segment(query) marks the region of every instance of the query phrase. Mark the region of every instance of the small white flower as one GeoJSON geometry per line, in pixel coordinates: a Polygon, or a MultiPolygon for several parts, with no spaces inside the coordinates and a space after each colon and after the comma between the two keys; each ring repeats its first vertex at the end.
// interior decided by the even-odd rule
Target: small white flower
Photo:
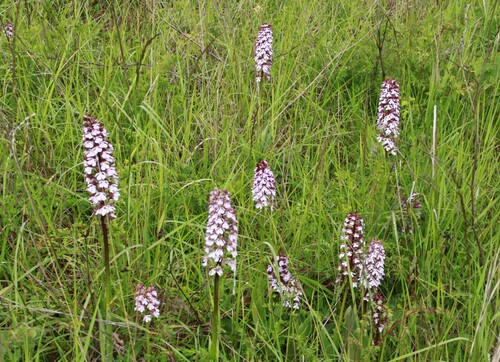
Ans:
{"type": "Polygon", "coordinates": [[[94,198],[97,202],[101,201],[105,201],[106,199],[106,194],[103,192],[99,192],[95,194],[94,198]]]}
{"type": "Polygon", "coordinates": [[[95,194],[97,191],[97,187],[95,185],[91,184],[87,187],[87,191],[92,194],[95,194]]]}
{"type": "Polygon", "coordinates": [[[110,205],[105,205],[95,211],[95,214],[98,215],[104,216],[108,215],[112,218],[114,218],[114,211],[116,211],[114,206],[110,205]]]}

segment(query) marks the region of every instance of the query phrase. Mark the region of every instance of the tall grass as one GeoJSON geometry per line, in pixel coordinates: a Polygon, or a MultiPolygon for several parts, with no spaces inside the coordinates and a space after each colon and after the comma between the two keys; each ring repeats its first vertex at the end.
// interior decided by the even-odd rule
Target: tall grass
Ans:
{"type": "Polygon", "coordinates": [[[220,357],[224,360],[327,360],[490,361],[500,341],[499,315],[498,160],[499,77],[497,1],[370,1],[248,2],[138,1],[101,1],[6,2],[0,5],[0,21],[13,23],[17,34],[13,42],[1,35],[0,150],[0,360],[95,360],[99,358],[99,324],[112,324],[115,360],[207,360],[209,353],[211,300],[213,291],[206,270],[201,267],[209,191],[216,186],[230,190],[239,221],[239,251],[236,295],[232,295],[233,280],[221,278],[220,357]],[[121,191],[116,220],[110,225],[112,293],[110,318],[103,321],[98,309],[104,286],[99,225],[93,218],[84,185],[81,140],[81,116],[90,112],[104,123],[114,146],[121,191]],[[335,286],[341,231],[345,214],[357,210],[365,219],[367,237],[383,240],[386,251],[386,276],[381,285],[391,319],[380,346],[373,346],[369,317],[355,293],[335,286]],[[376,141],[376,115],[382,73],[401,83],[401,118],[398,156],[386,156],[376,141]],[[283,307],[267,284],[266,265],[280,252],[286,252],[305,292],[302,309],[292,312],[283,307]],[[250,194],[254,167],[261,158],[268,161],[276,176],[277,197],[274,211],[256,211],[250,194]],[[272,24],[274,37],[273,79],[256,89],[253,56],[257,30],[264,21],[272,24]],[[139,282],[156,285],[162,304],[160,317],[147,325],[133,312],[135,287],[139,282]],[[419,194],[421,217],[401,205],[412,189],[419,194]]]}

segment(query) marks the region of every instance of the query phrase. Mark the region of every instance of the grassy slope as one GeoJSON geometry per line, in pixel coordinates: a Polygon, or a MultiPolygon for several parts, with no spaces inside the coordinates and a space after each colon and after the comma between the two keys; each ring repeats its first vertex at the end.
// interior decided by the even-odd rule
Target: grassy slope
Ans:
{"type": "Polygon", "coordinates": [[[241,227],[237,296],[231,296],[232,281],[225,282],[222,300],[223,356],[230,360],[346,360],[403,358],[407,360],[486,360],[498,343],[499,240],[498,235],[498,75],[499,69],[496,2],[467,1],[408,1],[390,10],[392,5],[373,1],[295,2],[209,2],[205,5],[183,0],[165,4],[149,1],[116,8],[79,2],[0,4],[0,19],[18,21],[15,45],[1,38],[0,149],[1,200],[0,209],[0,360],[82,360],[96,355],[97,302],[102,284],[100,233],[88,202],[82,175],[81,116],[88,111],[104,122],[114,143],[122,195],[112,227],[115,331],[125,344],[121,355],[125,361],[147,354],[179,360],[205,360],[208,345],[211,282],[200,264],[209,191],[215,186],[230,190],[241,227]],[[381,288],[387,299],[392,320],[382,346],[372,349],[369,324],[356,298],[334,286],[340,233],[345,215],[356,209],[365,219],[367,238],[383,239],[387,251],[386,276],[381,288]],[[400,156],[386,158],[376,141],[375,125],[381,73],[376,42],[385,35],[382,50],[384,72],[400,81],[402,109],[400,156]],[[274,252],[287,252],[306,291],[303,310],[291,314],[268,294],[265,266],[274,252]],[[263,158],[269,162],[278,180],[278,206],[274,212],[256,213],[250,191],[255,163],[263,158]],[[255,35],[262,21],[274,25],[273,81],[255,88],[253,56],[255,35]],[[160,319],[145,327],[132,310],[136,283],[155,283],[164,303],[160,319]],[[422,220],[400,208],[399,197],[408,197],[413,186],[422,204],[422,220]],[[431,159],[434,104],[437,108],[437,151],[434,169],[431,159]],[[402,220],[413,225],[414,233],[400,233],[402,220]]]}

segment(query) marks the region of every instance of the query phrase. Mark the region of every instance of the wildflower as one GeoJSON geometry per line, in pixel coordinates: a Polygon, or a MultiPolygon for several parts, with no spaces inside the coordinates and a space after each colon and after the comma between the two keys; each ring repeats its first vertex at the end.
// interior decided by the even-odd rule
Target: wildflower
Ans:
{"type": "Polygon", "coordinates": [[[339,258],[341,262],[338,268],[339,272],[337,279],[337,283],[340,283],[344,278],[349,277],[352,279],[353,285],[356,288],[361,277],[363,266],[363,251],[364,243],[363,239],[364,233],[364,223],[362,217],[355,212],[349,214],[345,220],[344,227],[342,231],[340,250],[339,258]]]}
{"type": "Polygon", "coordinates": [[[387,314],[387,310],[385,307],[385,299],[381,292],[376,292],[372,297],[373,308],[372,311],[372,320],[378,336],[384,330],[386,326],[389,321],[389,318],[387,314]]]}
{"type": "Polygon", "coordinates": [[[91,115],[83,116],[83,137],[84,159],[84,170],[87,189],[90,195],[89,200],[94,207],[95,214],[112,218],[116,217],[114,213],[115,209],[113,204],[119,199],[118,182],[118,176],[115,167],[115,161],[113,155],[113,146],[108,140],[109,134],[101,123],[91,115]]]}
{"type": "Polygon", "coordinates": [[[12,23],[8,22],[4,24],[3,25],[3,30],[5,35],[9,42],[10,41],[14,38],[15,33],[14,32],[14,27],[12,23]]]}
{"type": "Polygon", "coordinates": [[[388,79],[382,82],[379,105],[378,108],[378,114],[377,125],[379,132],[377,139],[388,153],[395,155],[397,148],[395,144],[395,140],[399,135],[400,109],[400,103],[399,99],[400,95],[399,89],[399,85],[395,79],[388,79]]]}
{"type": "Polygon", "coordinates": [[[210,268],[209,275],[223,275],[222,265],[228,265],[235,274],[236,270],[237,244],[238,230],[237,221],[235,212],[232,206],[228,191],[214,188],[209,197],[209,206],[207,226],[205,237],[205,248],[206,256],[203,257],[202,265],[207,267],[210,262],[210,268]],[[225,258],[224,252],[231,255],[225,258]]]}
{"type": "Polygon", "coordinates": [[[160,313],[159,309],[160,301],[158,297],[157,293],[153,285],[151,285],[146,289],[143,284],[138,284],[137,289],[135,296],[135,306],[134,311],[137,311],[142,314],[143,313],[145,314],[143,320],[143,321],[147,323],[151,321],[152,317],[158,318],[160,313]]]}
{"type": "Polygon", "coordinates": [[[364,271],[365,273],[363,281],[364,287],[367,289],[372,289],[380,287],[380,283],[384,276],[384,272],[385,250],[383,246],[381,241],[376,240],[372,240],[369,245],[365,256],[364,267],[364,271]]]}
{"type": "Polygon", "coordinates": [[[273,53],[272,46],[273,39],[272,28],[270,24],[265,23],[259,28],[258,36],[256,42],[255,60],[256,66],[256,82],[258,83],[261,81],[262,73],[264,73],[268,80],[271,81],[271,76],[272,54],[273,53]]]}
{"type": "Polygon", "coordinates": [[[273,204],[276,192],[275,187],[275,180],[274,175],[268,164],[264,159],[256,165],[252,191],[253,199],[256,204],[256,208],[259,209],[265,208],[271,205],[271,209],[273,208],[273,204]]]}
{"type": "Polygon", "coordinates": [[[270,285],[273,290],[282,296],[284,306],[288,308],[300,309],[300,300],[303,293],[298,280],[292,276],[288,269],[289,261],[287,257],[279,253],[277,262],[278,266],[279,280],[276,275],[273,266],[274,262],[274,258],[271,264],[267,266],[267,272],[270,285]]]}

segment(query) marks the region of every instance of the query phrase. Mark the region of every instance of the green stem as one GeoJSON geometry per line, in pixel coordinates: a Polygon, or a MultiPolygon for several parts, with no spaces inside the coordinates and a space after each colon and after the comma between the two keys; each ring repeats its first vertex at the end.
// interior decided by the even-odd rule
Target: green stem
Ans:
{"type": "Polygon", "coordinates": [[[111,288],[110,256],[109,243],[109,230],[106,216],[101,216],[100,220],[103,237],[104,249],[104,260],[105,276],[104,274],[105,282],[104,309],[105,323],[105,333],[106,345],[105,354],[103,357],[103,361],[111,360],[113,350],[111,337],[112,335],[112,326],[108,323],[111,319],[110,312],[111,288]]]}
{"type": "Polygon", "coordinates": [[[344,288],[343,297],[341,305],[341,307],[339,315],[339,319],[341,322],[341,323],[343,322],[345,309],[346,302],[348,290],[346,283],[344,283],[344,288]]]}
{"type": "Polygon", "coordinates": [[[219,275],[215,273],[214,286],[214,298],[212,320],[212,336],[210,350],[211,361],[219,361],[219,275]]]}

